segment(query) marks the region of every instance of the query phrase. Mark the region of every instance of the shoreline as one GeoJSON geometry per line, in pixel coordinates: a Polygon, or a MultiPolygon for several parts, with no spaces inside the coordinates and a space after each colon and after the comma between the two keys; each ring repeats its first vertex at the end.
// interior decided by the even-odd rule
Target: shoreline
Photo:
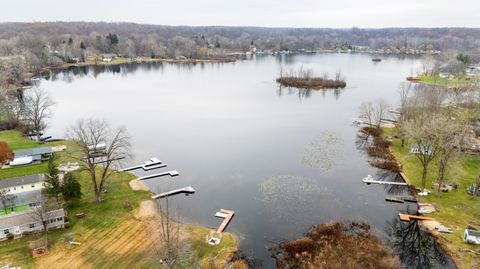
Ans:
{"type": "MultiPolygon", "coordinates": [[[[432,236],[434,237],[437,242],[441,247],[445,253],[450,259],[453,263],[456,268],[462,268],[461,265],[463,265],[462,261],[458,259],[457,253],[461,252],[459,247],[457,244],[458,250],[451,249],[448,245],[449,240],[442,235],[443,234],[439,232],[434,228],[442,224],[437,220],[435,219],[431,221],[423,221],[419,222],[420,226],[432,236]]],[[[406,176],[404,168],[404,164],[400,161],[398,156],[392,151],[393,144],[391,144],[388,149],[395,158],[395,160],[400,167],[402,167],[402,171],[399,173],[403,180],[410,186],[414,188],[418,187],[406,176]]],[[[421,198],[424,198],[415,194],[418,202],[425,201],[429,201],[421,198]]],[[[381,135],[384,137],[386,136],[385,132],[381,135]]]]}
{"type": "MultiPolygon", "coordinates": [[[[141,202],[134,217],[152,227],[156,227],[155,221],[160,217],[161,212],[156,202],[150,199],[141,201],[141,202]]],[[[229,268],[248,269],[247,265],[243,260],[235,259],[239,249],[238,245],[239,237],[231,232],[223,232],[224,236],[231,236],[234,240],[235,246],[228,249],[226,249],[224,258],[215,261],[215,264],[223,268],[229,265],[229,268]]],[[[179,236],[181,241],[186,240],[195,241],[194,236],[199,233],[201,234],[205,231],[214,229],[214,228],[191,223],[187,223],[179,222],[180,228],[180,234],[179,236]]],[[[130,188],[134,191],[148,192],[154,194],[144,183],[136,179],[131,179],[129,183],[130,188]]],[[[225,250],[225,249],[221,242],[219,246],[211,246],[203,239],[203,243],[208,248],[216,248],[221,247],[218,253],[215,257],[219,256],[221,252],[225,250]]],[[[189,242],[192,247],[192,251],[195,251],[194,242],[189,242]]],[[[126,172],[128,174],[133,175],[133,174],[126,172]]]]}

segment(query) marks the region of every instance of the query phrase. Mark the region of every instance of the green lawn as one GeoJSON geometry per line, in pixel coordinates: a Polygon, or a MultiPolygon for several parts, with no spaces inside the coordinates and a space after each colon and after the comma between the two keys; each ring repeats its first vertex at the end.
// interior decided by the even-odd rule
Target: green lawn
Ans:
{"type": "MultiPolygon", "coordinates": [[[[480,229],[480,198],[474,198],[466,193],[466,188],[473,183],[480,174],[480,156],[476,155],[467,155],[463,154],[453,160],[447,173],[447,180],[455,181],[458,185],[458,190],[453,192],[444,193],[444,192],[439,193],[432,189],[432,185],[436,180],[438,166],[436,160],[431,164],[429,168],[427,183],[427,189],[431,190],[432,194],[426,197],[419,197],[419,201],[435,203],[438,207],[439,211],[428,215],[433,217],[445,226],[453,228],[454,232],[451,234],[442,234],[448,247],[461,268],[471,268],[476,257],[469,254],[459,252],[458,248],[465,248],[480,251],[480,246],[475,246],[464,243],[462,239],[463,233],[465,228],[470,225],[475,225],[480,229]]],[[[403,164],[404,172],[407,176],[411,184],[420,187],[421,183],[422,168],[417,158],[409,153],[410,146],[408,145],[402,148],[399,140],[395,140],[392,145],[391,149],[396,158],[403,164]]],[[[394,130],[389,129],[385,131],[385,135],[394,135],[394,130]]]]}
{"type": "MultiPolygon", "coordinates": [[[[9,146],[12,150],[33,148],[40,147],[66,145],[69,150],[65,152],[61,152],[55,153],[56,163],[63,163],[75,161],[72,157],[73,150],[70,150],[75,147],[75,144],[69,141],[58,141],[44,144],[40,144],[23,136],[21,132],[15,131],[0,131],[0,141],[6,141],[9,146]]],[[[0,169],[0,180],[15,177],[24,176],[42,173],[47,173],[48,162],[41,162],[43,163],[8,168],[4,169],[0,169]]]]}
{"type": "Polygon", "coordinates": [[[5,212],[5,210],[0,211],[0,216],[12,213],[12,212],[22,212],[27,210],[31,207],[25,205],[21,205],[19,206],[15,206],[13,211],[11,209],[7,209],[7,212],[5,212]]]}
{"type": "Polygon", "coordinates": [[[23,136],[21,132],[17,131],[1,131],[0,134],[0,141],[5,141],[9,146],[12,150],[26,149],[45,146],[45,145],[40,144],[33,140],[28,139],[27,140],[25,136],[23,136]]]}
{"type": "Polygon", "coordinates": [[[466,75],[464,75],[458,78],[459,79],[455,78],[450,79],[446,78],[442,78],[437,75],[426,74],[422,74],[417,77],[420,79],[420,82],[431,85],[435,85],[445,87],[453,88],[462,86],[469,82],[470,77],[466,75]]]}
{"type": "MultiPolygon", "coordinates": [[[[145,225],[133,216],[141,201],[150,199],[151,194],[143,191],[133,191],[127,183],[136,177],[128,173],[114,173],[106,186],[108,192],[104,194],[104,201],[99,204],[95,203],[94,194],[90,178],[86,172],[76,172],[84,194],[78,204],[66,208],[72,228],[52,231],[48,234],[49,242],[49,254],[33,260],[28,243],[39,236],[31,235],[12,241],[0,242],[0,265],[8,264],[19,266],[23,268],[84,268],[158,268],[158,253],[150,249],[148,244],[155,244],[154,239],[150,238],[150,232],[145,230],[145,225]],[[71,246],[65,242],[71,235],[82,246],[71,246]],[[86,215],[81,219],[76,219],[75,214],[80,212],[86,215]]],[[[205,239],[209,229],[202,227],[188,226],[187,230],[190,236],[191,250],[188,255],[193,255],[192,262],[187,268],[194,268],[197,260],[203,263],[210,257],[221,259],[225,258],[236,249],[236,240],[231,234],[224,234],[223,241],[219,246],[209,246],[205,239]]],[[[13,176],[41,171],[46,173],[46,164],[42,164],[37,167],[33,166],[0,170],[0,176],[4,177],[6,171],[13,176]]],[[[60,143],[68,145],[68,150],[57,156],[58,163],[70,160],[72,154],[76,154],[75,147],[71,142],[66,141],[60,143]]],[[[19,133],[9,132],[0,132],[0,139],[8,137],[9,141],[16,141],[17,145],[21,146],[31,142],[20,138],[19,133]]]]}

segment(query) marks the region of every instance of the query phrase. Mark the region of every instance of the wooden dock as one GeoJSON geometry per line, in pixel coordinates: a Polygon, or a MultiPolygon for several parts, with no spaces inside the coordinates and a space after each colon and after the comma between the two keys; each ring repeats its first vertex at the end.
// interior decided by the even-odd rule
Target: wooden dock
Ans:
{"type": "Polygon", "coordinates": [[[406,202],[416,203],[417,202],[415,198],[414,197],[398,196],[388,196],[384,198],[386,199],[385,200],[389,202],[405,203],[406,202]]]}
{"type": "Polygon", "coordinates": [[[193,187],[189,186],[182,188],[173,190],[166,192],[162,193],[152,196],[152,199],[158,199],[174,195],[182,193],[185,193],[186,195],[195,193],[195,189],[193,187]]]}
{"type": "Polygon", "coordinates": [[[404,182],[396,182],[382,181],[370,179],[364,179],[361,181],[367,184],[380,184],[393,185],[408,186],[408,184],[404,182]]]}
{"type": "Polygon", "coordinates": [[[399,217],[401,221],[409,221],[414,220],[427,221],[434,220],[433,218],[429,217],[428,217],[413,215],[399,213],[399,217]]]}
{"type": "Polygon", "coordinates": [[[222,233],[225,229],[235,214],[234,211],[222,209],[220,209],[215,215],[215,217],[222,218],[224,218],[224,221],[221,223],[216,232],[218,233],[222,233]]]}
{"type": "Polygon", "coordinates": [[[168,175],[172,177],[178,176],[180,174],[175,170],[170,171],[156,174],[149,175],[137,178],[137,180],[144,180],[152,178],[165,176],[168,175]]]}

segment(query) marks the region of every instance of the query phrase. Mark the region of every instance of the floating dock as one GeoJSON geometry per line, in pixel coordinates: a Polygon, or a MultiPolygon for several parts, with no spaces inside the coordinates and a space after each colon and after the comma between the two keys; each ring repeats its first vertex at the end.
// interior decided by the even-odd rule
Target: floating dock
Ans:
{"type": "Polygon", "coordinates": [[[145,161],[143,165],[139,165],[126,168],[119,170],[122,172],[134,170],[142,168],[145,172],[146,171],[160,168],[167,167],[167,164],[161,163],[163,162],[156,158],[151,158],[150,160],[146,161],[145,161]]]}
{"type": "Polygon", "coordinates": [[[182,188],[173,190],[166,192],[162,193],[152,196],[152,199],[158,199],[174,195],[182,193],[185,193],[186,195],[195,193],[195,189],[193,187],[189,186],[182,188]]]}
{"type": "Polygon", "coordinates": [[[175,170],[170,171],[156,174],[149,175],[137,178],[137,180],[144,180],[152,178],[165,176],[168,175],[172,177],[178,176],[180,174],[175,170]]]}
{"type": "Polygon", "coordinates": [[[409,221],[414,220],[427,221],[434,220],[433,218],[429,217],[428,217],[413,215],[399,213],[399,217],[401,221],[409,221]]]}
{"type": "Polygon", "coordinates": [[[222,218],[224,218],[224,220],[220,225],[217,230],[216,233],[222,233],[225,229],[235,214],[234,211],[222,209],[220,209],[215,215],[215,217],[222,218]]]}

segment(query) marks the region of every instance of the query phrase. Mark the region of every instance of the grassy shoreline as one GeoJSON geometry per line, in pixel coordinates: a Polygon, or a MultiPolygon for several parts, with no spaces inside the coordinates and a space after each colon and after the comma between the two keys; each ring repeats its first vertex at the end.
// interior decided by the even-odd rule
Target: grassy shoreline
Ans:
{"type": "MultiPolygon", "coordinates": [[[[49,254],[39,258],[33,259],[28,246],[29,241],[36,239],[40,235],[29,235],[17,240],[0,242],[0,265],[8,264],[28,268],[127,268],[159,268],[159,252],[161,247],[158,242],[158,227],[153,219],[138,217],[141,210],[140,204],[145,201],[151,202],[151,193],[145,190],[133,190],[128,183],[136,177],[128,173],[115,173],[113,178],[109,182],[103,203],[97,205],[94,201],[94,195],[88,175],[84,172],[77,172],[82,188],[83,197],[77,205],[66,208],[72,228],[52,231],[48,233],[49,243],[49,254]],[[82,244],[74,246],[67,243],[70,237],[82,244]],[[75,218],[75,213],[83,212],[86,218],[80,219],[75,218]]],[[[210,258],[215,258],[217,266],[227,265],[238,250],[236,236],[224,232],[222,243],[218,246],[213,247],[207,244],[205,239],[210,228],[190,225],[184,225],[182,229],[185,237],[180,239],[188,245],[189,251],[185,261],[190,268],[195,268],[199,264],[208,266],[210,258]]],[[[0,140],[15,141],[12,145],[13,149],[24,148],[32,145],[30,141],[22,136],[21,132],[0,132],[0,140]]],[[[47,172],[47,166],[42,164],[32,169],[26,167],[4,169],[0,170],[0,180],[6,178],[4,171],[10,170],[9,174],[24,175],[47,172]]],[[[56,156],[58,164],[70,161],[69,155],[76,150],[73,143],[66,141],[53,143],[68,144],[68,151],[56,156]]],[[[243,263],[237,261],[232,268],[246,268],[243,263]]],[[[160,214],[156,209],[155,214],[160,214]]]]}
{"type": "MultiPolygon", "coordinates": [[[[474,183],[479,172],[480,162],[480,156],[472,155],[462,154],[451,162],[448,178],[454,180],[458,185],[458,190],[446,193],[443,192],[439,193],[435,190],[431,188],[436,179],[438,166],[436,161],[432,162],[429,168],[427,182],[427,188],[432,191],[431,195],[424,197],[418,197],[418,202],[429,202],[438,206],[439,211],[429,214],[429,216],[433,217],[444,226],[453,228],[453,233],[449,234],[441,233],[435,233],[441,244],[445,246],[446,250],[459,268],[477,268],[474,266],[480,266],[479,258],[475,254],[461,251],[463,249],[468,249],[479,252],[480,246],[471,245],[464,243],[462,237],[465,228],[470,225],[480,228],[480,198],[474,198],[466,193],[466,189],[470,184],[474,183]]],[[[421,186],[421,179],[422,169],[416,157],[409,153],[409,144],[402,147],[400,140],[394,140],[390,148],[397,161],[403,165],[403,171],[406,176],[408,183],[414,186],[421,186]]],[[[384,136],[390,136],[395,135],[394,129],[384,129],[384,136]]]]}

